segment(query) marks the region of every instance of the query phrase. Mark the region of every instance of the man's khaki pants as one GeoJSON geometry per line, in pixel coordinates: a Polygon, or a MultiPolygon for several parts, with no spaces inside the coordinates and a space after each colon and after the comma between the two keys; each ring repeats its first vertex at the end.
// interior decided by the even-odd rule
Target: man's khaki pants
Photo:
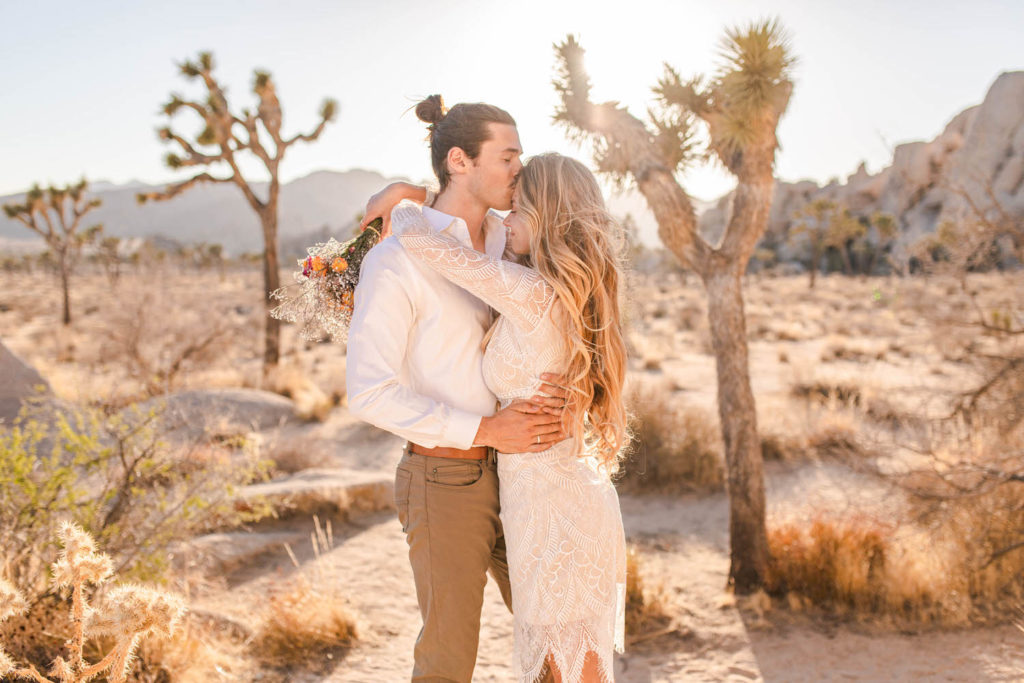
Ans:
{"type": "Polygon", "coordinates": [[[484,461],[434,457],[411,453],[407,448],[396,471],[395,498],[398,515],[407,539],[423,626],[415,645],[412,681],[470,683],[475,665],[486,576],[489,570],[510,610],[511,600],[505,544],[499,514],[498,481],[494,453],[484,461]]]}

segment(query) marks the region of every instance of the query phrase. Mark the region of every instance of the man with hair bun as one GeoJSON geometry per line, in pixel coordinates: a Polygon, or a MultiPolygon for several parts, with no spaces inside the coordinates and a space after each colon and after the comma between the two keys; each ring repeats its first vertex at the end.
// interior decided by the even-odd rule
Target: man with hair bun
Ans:
{"type": "MultiPolygon", "coordinates": [[[[475,664],[486,574],[491,572],[509,609],[511,602],[505,544],[500,518],[495,452],[541,452],[566,438],[560,421],[566,391],[552,384],[543,385],[537,395],[496,412],[497,400],[482,378],[483,341],[494,315],[488,305],[409,256],[395,237],[386,237],[364,259],[349,334],[347,357],[347,389],[350,411],[360,418],[408,441],[395,475],[395,504],[407,539],[423,626],[415,644],[412,681],[471,681],[475,664]]],[[[436,198],[419,186],[395,183],[370,199],[363,225],[383,215],[387,235],[391,208],[403,198],[424,204],[423,213],[434,230],[450,235],[469,247],[499,258],[506,250],[506,233],[501,217],[490,209],[510,209],[522,151],[514,119],[501,108],[481,103],[459,103],[447,111],[439,94],[419,102],[415,114],[428,125],[432,165],[440,186],[436,198]]]]}

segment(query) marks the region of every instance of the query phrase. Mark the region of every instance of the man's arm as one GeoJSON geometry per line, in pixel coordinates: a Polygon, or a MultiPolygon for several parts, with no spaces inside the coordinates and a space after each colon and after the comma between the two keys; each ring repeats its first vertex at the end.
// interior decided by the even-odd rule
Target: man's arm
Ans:
{"type": "Polygon", "coordinates": [[[375,194],[368,200],[363,217],[358,228],[362,230],[376,218],[382,218],[383,222],[381,237],[387,237],[391,231],[391,217],[392,209],[403,200],[407,199],[422,205],[431,199],[431,193],[428,188],[404,182],[393,182],[375,194]]]}

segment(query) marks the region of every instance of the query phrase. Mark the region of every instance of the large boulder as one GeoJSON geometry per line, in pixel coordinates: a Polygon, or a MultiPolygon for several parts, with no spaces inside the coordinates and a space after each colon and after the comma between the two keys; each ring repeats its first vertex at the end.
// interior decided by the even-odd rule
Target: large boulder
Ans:
{"type": "Polygon", "coordinates": [[[143,409],[154,407],[161,410],[167,425],[174,433],[191,438],[206,434],[248,433],[278,428],[298,421],[294,402],[280,395],[256,389],[234,388],[222,388],[184,391],[153,399],[141,405],[143,409]]]}
{"type": "Polygon", "coordinates": [[[4,344],[0,341],[0,421],[9,425],[18,414],[24,401],[32,397],[52,395],[52,391],[48,383],[36,370],[13,354],[4,344]]]}

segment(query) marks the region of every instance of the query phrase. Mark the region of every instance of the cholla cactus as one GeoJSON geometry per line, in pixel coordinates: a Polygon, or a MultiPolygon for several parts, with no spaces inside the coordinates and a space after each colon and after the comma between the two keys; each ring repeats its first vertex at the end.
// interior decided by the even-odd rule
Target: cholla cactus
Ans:
{"type": "MultiPolygon", "coordinates": [[[[0,579],[0,622],[24,612],[27,608],[27,604],[24,598],[10,582],[0,579]]],[[[17,668],[15,663],[7,653],[0,646],[0,678],[17,668]]]]}
{"type": "MultiPolygon", "coordinates": [[[[48,674],[62,683],[83,683],[105,671],[110,670],[109,680],[114,683],[125,681],[136,649],[141,639],[147,635],[170,636],[185,612],[185,606],[179,597],[161,591],[132,584],[115,587],[109,593],[102,609],[93,609],[85,598],[85,584],[100,585],[113,574],[111,557],[97,551],[94,539],[78,525],[66,521],[57,533],[63,547],[58,561],[53,564],[54,584],[59,588],[71,588],[73,634],[67,642],[71,658],[56,657],[48,674]],[[91,665],[82,660],[86,632],[92,635],[112,635],[116,641],[114,648],[98,663],[91,665]]],[[[0,579],[0,621],[25,611],[26,601],[10,583],[0,579]]],[[[0,676],[11,674],[16,677],[43,683],[54,683],[33,666],[18,668],[14,661],[0,647],[0,676]]]]}

